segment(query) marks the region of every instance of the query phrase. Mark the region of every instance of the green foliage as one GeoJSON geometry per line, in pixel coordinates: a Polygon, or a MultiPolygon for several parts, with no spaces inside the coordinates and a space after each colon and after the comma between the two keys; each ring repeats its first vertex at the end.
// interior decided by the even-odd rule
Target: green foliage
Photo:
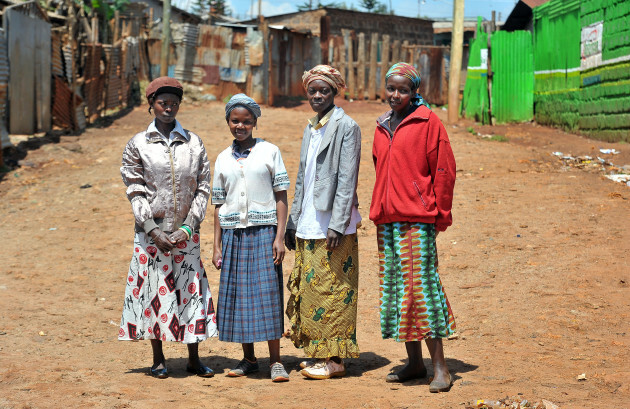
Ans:
{"type": "Polygon", "coordinates": [[[110,2],[103,0],[92,0],[88,3],[82,0],[75,0],[75,3],[81,5],[88,16],[93,13],[102,16],[107,20],[111,20],[114,16],[115,11],[124,11],[125,7],[130,3],[130,0],[114,0],[110,2]]]}
{"type": "Polygon", "coordinates": [[[498,135],[492,135],[488,140],[500,142],[506,142],[510,140],[506,137],[507,136],[496,134],[498,135]]]}
{"type": "Polygon", "coordinates": [[[470,133],[474,135],[475,133],[476,135],[476,133],[473,128],[474,127],[469,127],[468,126],[467,131],[470,133]]]}
{"type": "Polygon", "coordinates": [[[347,9],[346,3],[336,3],[338,2],[323,3],[319,0],[315,4],[313,0],[308,0],[303,3],[296,6],[299,11],[305,11],[323,8],[327,7],[334,8],[347,9]]]}
{"type": "Polygon", "coordinates": [[[195,0],[192,7],[192,13],[199,15],[203,15],[209,11],[215,15],[228,16],[232,16],[232,10],[228,5],[226,0],[195,0]]]}
{"type": "Polygon", "coordinates": [[[360,7],[364,8],[367,12],[374,13],[378,13],[383,14],[387,13],[387,6],[377,0],[361,0],[360,3],[360,7]]]}

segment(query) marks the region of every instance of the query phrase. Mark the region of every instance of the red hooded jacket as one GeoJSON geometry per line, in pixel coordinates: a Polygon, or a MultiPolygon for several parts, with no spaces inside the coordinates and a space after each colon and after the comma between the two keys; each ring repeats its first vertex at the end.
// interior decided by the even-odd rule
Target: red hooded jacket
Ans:
{"type": "Polygon", "coordinates": [[[373,142],[373,157],[376,173],[376,179],[370,209],[369,218],[376,224],[396,222],[411,222],[434,223],[438,231],[443,231],[452,224],[451,210],[456,173],[455,160],[445,128],[435,114],[425,106],[420,106],[402,121],[391,136],[387,123],[392,111],[385,114],[378,119],[373,142]]]}

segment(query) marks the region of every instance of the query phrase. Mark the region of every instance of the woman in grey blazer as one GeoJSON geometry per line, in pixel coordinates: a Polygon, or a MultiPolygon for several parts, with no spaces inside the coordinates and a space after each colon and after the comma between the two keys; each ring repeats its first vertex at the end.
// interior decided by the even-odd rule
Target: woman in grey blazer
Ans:
{"type": "Polygon", "coordinates": [[[327,65],[319,65],[304,73],[303,82],[309,103],[317,115],[309,120],[304,132],[294,198],[287,226],[285,242],[288,250],[295,250],[295,266],[287,284],[290,294],[286,312],[291,322],[291,338],[296,347],[303,348],[307,357],[313,359],[301,362],[302,374],[308,378],[321,379],[345,376],[345,366],[342,359],[359,356],[356,334],[356,323],[359,269],[358,256],[357,225],[361,219],[358,211],[357,184],[360,158],[361,138],[360,128],[341,108],[334,105],[334,96],[346,86],[340,72],[327,65]]]}

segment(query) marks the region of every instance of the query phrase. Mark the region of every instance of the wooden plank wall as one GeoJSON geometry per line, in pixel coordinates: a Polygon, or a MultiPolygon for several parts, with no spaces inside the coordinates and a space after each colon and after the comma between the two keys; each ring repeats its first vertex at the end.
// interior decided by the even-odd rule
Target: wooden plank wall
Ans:
{"type": "Polygon", "coordinates": [[[420,91],[431,98],[425,97],[430,104],[443,105],[447,100],[447,87],[444,87],[446,76],[444,69],[444,59],[448,54],[448,47],[441,47],[411,44],[407,41],[396,40],[392,41],[389,35],[374,33],[368,37],[363,33],[356,33],[352,30],[342,29],[342,36],[329,36],[327,56],[331,65],[340,70],[346,81],[347,88],[346,95],[348,99],[371,100],[383,99],[385,85],[384,78],[385,74],[391,65],[397,62],[406,62],[417,66],[423,76],[420,91]],[[424,65],[431,63],[430,67],[424,65]]]}

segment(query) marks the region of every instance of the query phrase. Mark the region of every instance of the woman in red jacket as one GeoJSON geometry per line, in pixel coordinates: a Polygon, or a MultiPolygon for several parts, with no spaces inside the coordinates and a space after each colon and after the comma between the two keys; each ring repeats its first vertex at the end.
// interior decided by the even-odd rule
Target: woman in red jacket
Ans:
{"type": "Polygon", "coordinates": [[[431,392],[448,391],[453,383],[444,358],[442,339],[455,332],[454,318],[439,277],[436,244],[436,235],[452,224],[451,208],[455,178],[455,162],[446,131],[440,120],[432,112],[417,92],[421,77],[412,65],[397,62],[386,74],[386,98],[392,109],[378,119],[373,144],[373,157],[376,173],[376,180],[370,210],[370,218],[377,226],[379,257],[381,331],[384,339],[391,338],[405,343],[409,362],[400,372],[388,374],[387,382],[402,382],[426,377],[427,372],[422,359],[421,342],[424,338],[432,360],[434,376],[429,388],[431,392]]]}

